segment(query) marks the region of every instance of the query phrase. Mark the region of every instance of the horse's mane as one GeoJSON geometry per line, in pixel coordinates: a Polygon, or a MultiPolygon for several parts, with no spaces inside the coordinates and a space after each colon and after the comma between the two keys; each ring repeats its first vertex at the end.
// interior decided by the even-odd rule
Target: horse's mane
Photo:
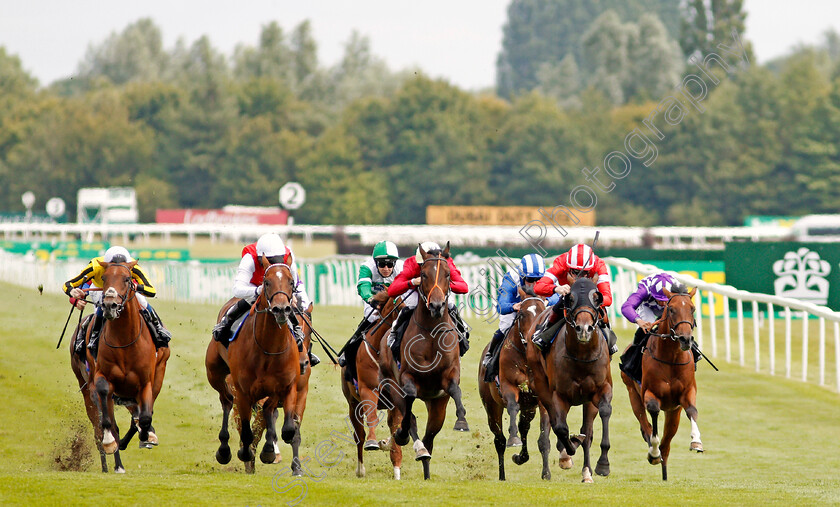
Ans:
{"type": "Polygon", "coordinates": [[[430,255],[432,257],[437,257],[448,258],[451,256],[447,253],[445,255],[441,249],[432,249],[425,252],[430,255]]]}
{"type": "Polygon", "coordinates": [[[525,287],[521,287],[523,292],[529,296],[532,297],[538,297],[536,293],[533,290],[533,288],[525,287]]]}
{"type": "Polygon", "coordinates": [[[372,299],[378,303],[385,303],[388,299],[388,294],[387,290],[382,290],[373,295],[371,299],[372,299]]]}
{"type": "Polygon", "coordinates": [[[673,294],[688,295],[689,291],[685,285],[681,283],[678,282],[673,284],[669,290],[673,294]]]}

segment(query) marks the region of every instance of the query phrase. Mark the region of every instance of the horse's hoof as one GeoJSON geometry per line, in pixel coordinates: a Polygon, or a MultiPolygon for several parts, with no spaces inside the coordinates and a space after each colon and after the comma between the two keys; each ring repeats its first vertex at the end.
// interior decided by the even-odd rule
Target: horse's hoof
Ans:
{"type": "Polygon", "coordinates": [[[703,453],[705,451],[701,442],[691,442],[690,449],[690,451],[694,451],[699,453],[703,453]]]}
{"type": "Polygon", "coordinates": [[[549,472],[544,472],[541,477],[543,481],[544,480],[549,481],[551,480],[551,473],[549,472]]]}
{"type": "Polygon", "coordinates": [[[245,470],[246,474],[255,474],[255,463],[252,461],[248,461],[246,462],[245,463],[245,470]]]}
{"type": "Polygon", "coordinates": [[[147,441],[143,441],[139,442],[139,448],[142,449],[151,449],[155,446],[153,444],[147,441]]]}
{"type": "Polygon", "coordinates": [[[153,446],[157,446],[158,444],[158,439],[157,435],[153,432],[149,430],[148,436],[148,440],[147,438],[146,442],[153,446]]]}
{"type": "Polygon", "coordinates": [[[391,450],[392,442],[392,438],[389,437],[388,439],[385,439],[378,441],[378,445],[380,450],[385,451],[389,451],[391,450]]]}
{"type": "Polygon", "coordinates": [[[370,439],[372,440],[367,440],[364,444],[363,449],[366,451],[376,451],[380,450],[380,445],[378,441],[374,440],[370,439]]]}
{"type": "Polygon", "coordinates": [[[119,474],[125,474],[125,469],[122,467],[117,467],[119,468],[115,468],[114,473],[119,474]]]}
{"type": "Polygon", "coordinates": [[[469,431],[469,427],[467,421],[464,419],[459,419],[461,420],[457,420],[455,424],[453,429],[456,431],[460,431],[465,432],[469,431]]]}
{"type": "Polygon", "coordinates": [[[582,472],[582,483],[594,483],[594,481],[592,477],[591,471],[588,467],[584,467],[583,471],[582,472]]]}
{"type": "Polygon", "coordinates": [[[597,464],[595,469],[595,473],[600,476],[605,476],[603,477],[609,476],[610,472],[610,468],[609,464],[601,465],[603,464],[597,464]]]}
{"type": "Polygon", "coordinates": [[[518,465],[522,465],[528,462],[529,460],[529,455],[527,454],[523,455],[519,454],[513,454],[511,457],[513,462],[518,465]]]}
{"type": "Polygon", "coordinates": [[[364,478],[366,475],[366,471],[364,466],[362,463],[358,463],[357,466],[356,472],[356,476],[359,478],[364,478]]]}
{"type": "Polygon", "coordinates": [[[400,467],[394,467],[394,480],[401,480],[401,471],[400,467]]]}
{"type": "Polygon", "coordinates": [[[393,438],[395,443],[400,446],[404,446],[404,445],[408,444],[409,439],[409,435],[407,431],[403,434],[402,429],[398,429],[394,434],[393,438]]]}
{"type": "Polygon", "coordinates": [[[253,455],[248,447],[244,447],[239,449],[237,453],[237,457],[242,461],[247,463],[254,459],[253,455]]]}
{"type": "Polygon", "coordinates": [[[517,447],[522,446],[522,442],[520,438],[517,436],[510,436],[507,442],[506,446],[510,448],[511,447],[517,447]]]}
{"type": "Polygon", "coordinates": [[[110,455],[115,453],[118,449],[119,445],[117,441],[113,440],[112,442],[105,444],[103,444],[103,448],[105,452],[105,453],[110,455]]]}
{"type": "Polygon", "coordinates": [[[570,456],[566,456],[565,458],[561,456],[560,460],[559,461],[559,467],[564,470],[568,470],[572,468],[574,465],[573,460],[570,456]]]}
{"type": "Polygon", "coordinates": [[[648,462],[652,465],[657,465],[661,463],[661,456],[657,457],[654,457],[649,454],[648,453],[647,458],[648,462]]]}
{"type": "Polygon", "coordinates": [[[414,448],[416,455],[414,460],[418,461],[431,459],[431,455],[425,447],[421,440],[417,440],[414,444],[414,448]]]}
{"type": "Polygon", "coordinates": [[[586,435],[582,434],[577,434],[573,435],[570,435],[570,440],[573,445],[575,449],[581,445],[585,440],[586,439],[586,435]]]}
{"type": "Polygon", "coordinates": [[[231,452],[229,447],[224,447],[226,448],[221,448],[217,450],[215,456],[218,463],[224,465],[228,464],[231,460],[232,457],[231,452]]]}
{"type": "Polygon", "coordinates": [[[268,451],[262,451],[260,454],[260,459],[262,463],[267,464],[273,464],[275,461],[275,454],[272,448],[268,451]]]}

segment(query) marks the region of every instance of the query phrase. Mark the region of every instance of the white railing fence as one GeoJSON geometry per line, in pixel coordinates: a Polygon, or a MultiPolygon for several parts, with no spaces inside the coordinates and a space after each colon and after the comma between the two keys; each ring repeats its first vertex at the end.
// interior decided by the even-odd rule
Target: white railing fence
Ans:
{"type": "MultiPolygon", "coordinates": [[[[833,348],[835,387],[840,392],[840,314],[827,308],[792,299],[743,291],[730,286],[710,283],[692,277],[671,272],[680,282],[698,289],[695,298],[697,327],[695,337],[701,349],[711,358],[724,358],[726,362],[738,361],[741,366],[748,366],[745,323],[751,321],[752,340],[750,366],[773,375],[777,374],[777,352],[784,357],[784,376],[792,379],[795,369],[802,381],[816,378],[819,385],[826,385],[828,354],[833,348]],[[833,327],[833,344],[826,338],[826,321],[833,327]],[[812,331],[819,337],[816,343],[809,339],[812,331]],[[776,342],[777,333],[785,338],[783,344],[776,342]],[[800,326],[794,326],[795,319],[800,321],[800,326]]],[[[206,264],[191,262],[144,262],[143,266],[157,287],[159,299],[220,305],[230,297],[236,264],[206,264]]],[[[362,304],[356,292],[357,272],[365,256],[338,256],[323,259],[299,261],[299,268],[308,292],[316,304],[354,306],[362,304]]],[[[467,317],[493,322],[497,319],[495,308],[498,289],[505,272],[516,264],[511,259],[483,258],[459,261],[459,269],[471,289],[469,294],[457,296],[456,301],[467,317]]],[[[84,266],[84,261],[55,260],[48,262],[0,251],[0,280],[35,289],[41,283],[47,292],[60,293],[64,282],[77,274],[84,266]]],[[[620,305],[636,289],[639,278],[662,270],[656,267],[618,258],[605,258],[611,269],[614,303],[608,310],[614,326],[627,328],[631,325],[620,315],[620,305]]]]}

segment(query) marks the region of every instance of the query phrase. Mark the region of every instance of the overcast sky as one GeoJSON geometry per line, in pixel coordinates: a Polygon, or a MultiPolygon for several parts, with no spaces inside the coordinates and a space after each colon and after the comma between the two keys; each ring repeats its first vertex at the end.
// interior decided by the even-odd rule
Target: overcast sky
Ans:
{"type": "MultiPolygon", "coordinates": [[[[247,0],[243,1],[193,0],[146,0],[139,2],[92,0],[3,0],[0,6],[0,45],[20,57],[25,68],[44,84],[72,75],[90,43],[99,43],[111,33],[142,17],[151,17],[162,30],[166,47],[171,48],[180,36],[190,42],[207,33],[215,47],[229,56],[238,43],[255,45],[262,26],[275,19],[287,32],[304,19],[311,20],[322,64],[332,65],[341,57],[343,44],[354,28],[371,38],[373,52],[384,59],[393,70],[417,66],[433,77],[443,77],[468,90],[494,86],[496,57],[500,48],[508,0],[310,0],[247,0]]],[[[747,20],[746,38],[752,41],[759,63],[783,54],[797,43],[815,43],[829,26],[840,32],[840,0],[746,0],[747,20]]]]}

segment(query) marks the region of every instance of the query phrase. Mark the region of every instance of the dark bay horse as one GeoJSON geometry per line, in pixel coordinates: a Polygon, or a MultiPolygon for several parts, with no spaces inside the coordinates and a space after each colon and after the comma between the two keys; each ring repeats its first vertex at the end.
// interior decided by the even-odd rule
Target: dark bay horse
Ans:
{"type": "MultiPolygon", "coordinates": [[[[387,291],[382,290],[372,298],[379,304],[381,319],[374,326],[367,330],[355,356],[358,388],[345,377],[346,366],[341,369],[342,391],[348,403],[350,419],[353,425],[357,447],[357,464],[356,475],[363,478],[366,474],[363,456],[364,451],[389,450],[394,472],[394,479],[399,480],[401,476],[402,456],[402,448],[394,444],[392,438],[376,440],[375,429],[379,422],[378,410],[388,410],[388,424],[391,435],[400,426],[404,411],[404,402],[401,389],[394,380],[381,374],[381,352],[387,349],[387,338],[390,333],[392,323],[404,305],[401,298],[388,298],[387,291]]],[[[415,441],[419,439],[415,423],[412,427],[412,436],[415,441]]],[[[387,374],[391,368],[383,369],[387,374]]]]}
{"type": "MultiPolygon", "coordinates": [[[[450,396],[455,401],[458,420],[466,423],[459,384],[460,378],[460,364],[458,332],[450,317],[448,309],[448,298],[450,293],[449,244],[444,249],[427,252],[420,246],[419,251],[422,258],[419,292],[421,299],[414,310],[400,346],[400,368],[398,374],[398,382],[405,396],[405,413],[400,427],[393,435],[397,445],[405,445],[409,442],[411,424],[414,418],[412,410],[415,399],[419,398],[426,402],[428,416],[425,433],[422,439],[414,442],[416,460],[422,460],[425,480],[430,478],[430,462],[435,437],[442,427],[446,416],[446,409],[450,396]]],[[[390,364],[390,354],[384,351],[385,364],[390,364]]]]}
{"type": "Polygon", "coordinates": [[[228,421],[230,411],[234,402],[241,418],[239,459],[247,464],[255,458],[251,449],[254,437],[251,427],[252,407],[261,402],[266,428],[265,444],[260,454],[261,461],[266,464],[275,462],[277,437],[275,410],[281,405],[284,411],[284,421],[280,432],[283,441],[291,445],[293,453],[291,467],[293,475],[303,475],[298,454],[300,440],[299,427],[304,409],[307,386],[300,401],[301,384],[308,384],[309,368],[304,375],[300,374],[299,353],[291,327],[293,280],[291,269],[285,264],[266,265],[262,290],[238,336],[225,352],[223,346],[211,340],[205,358],[208,380],[219,393],[223,411],[222,429],[219,434],[220,446],[216,454],[217,461],[226,465],[230,460],[228,421]],[[232,390],[227,386],[225,380],[229,373],[232,390]]]}
{"type": "Polygon", "coordinates": [[[689,291],[682,285],[674,285],[672,291],[662,290],[668,298],[662,317],[656,322],[657,332],[652,332],[642,359],[642,371],[641,384],[638,384],[622,371],[622,379],[628,390],[632,409],[640,424],[642,436],[649,447],[647,459],[652,465],[661,464],[663,480],[667,480],[667,462],[670,451],[670,444],[678,429],[682,409],[684,409],[692,424],[690,451],[704,452],[697,423],[695,367],[692,352],[693,341],[692,331],[695,326],[693,298],[696,288],[689,291]],[[658,434],[658,417],[661,410],[665,412],[664,428],[661,443],[658,434]],[[652,424],[648,420],[645,410],[650,414],[652,424]]]}
{"type": "Polygon", "coordinates": [[[608,424],[611,413],[612,383],[608,345],[599,331],[598,319],[600,305],[603,299],[594,282],[588,278],[578,278],[572,285],[570,291],[559,304],[564,304],[566,308],[565,322],[556,338],[544,355],[529,341],[527,356],[532,375],[531,384],[549,415],[552,428],[558,439],[557,448],[571,456],[580,444],[584,448],[583,482],[593,482],[590,461],[590,449],[593,438],[594,418],[600,414],[602,425],[601,454],[595,469],[596,474],[604,476],[609,474],[608,450],[610,446],[608,424]],[[570,408],[581,404],[583,411],[582,435],[570,436],[566,418],[570,408]]]}
{"type": "MultiPolygon", "coordinates": [[[[87,362],[90,367],[90,374],[86,374],[84,363],[71,352],[71,364],[84,396],[87,413],[94,427],[103,473],[107,470],[104,454],[115,454],[115,472],[125,472],[118,451],[124,449],[139,425],[141,447],[149,447],[157,444],[157,437],[153,434],[152,419],[154,402],[161,389],[167,360],[170,352],[166,346],[157,353],[149,330],[139,312],[140,308],[131,274],[136,261],[127,263],[103,263],[103,293],[101,305],[105,320],[101,332],[97,358],[93,357],[87,348],[87,362]],[[132,415],[132,430],[121,442],[114,414],[115,399],[127,407],[132,415]]],[[[90,339],[88,328],[86,340],[90,339]]]]}
{"type": "Polygon", "coordinates": [[[499,480],[505,480],[504,457],[506,447],[522,446],[520,452],[512,456],[513,462],[520,466],[530,460],[527,448],[527,434],[538,407],[540,412],[540,425],[541,429],[538,445],[543,459],[542,478],[547,480],[551,478],[549,466],[549,434],[550,429],[548,415],[529,386],[529,370],[526,357],[526,348],[527,340],[531,335],[540,315],[545,311],[545,299],[531,295],[519,288],[521,306],[501,346],[499,361],[499,386],[484,381],[485,367],[480,363],[478,375],[480,395],[487,415],[490,428],[495,436],[494,442],[499,462],[499,480]],[[502,427],[503,411],[506,407],[510,419],[509,436],[506,445],[502,427]],[[517,414],[518,426],[521,438],[517,434],[517,414]]]}

